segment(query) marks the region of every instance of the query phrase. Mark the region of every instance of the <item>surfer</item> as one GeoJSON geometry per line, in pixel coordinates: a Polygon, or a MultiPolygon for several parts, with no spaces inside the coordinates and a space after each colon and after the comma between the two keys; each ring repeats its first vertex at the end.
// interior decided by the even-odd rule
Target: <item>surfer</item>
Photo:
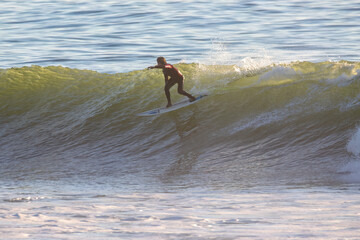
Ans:
{"type": "Polygon", "coordinates": [[[184,78],[180,71],[172,65],[167,63],[164,57],[158,57],[157,60],[158,65],[148,67],[148,69],[159,68],[163,69],[163,73],[165,78],[165,93],[168,103],[166,107],[170,107],[172,106],[170,94],[170,88],[176,84],[178,84],[178,93],[182,95],[187,96],[190,100],[190,102],[195,101],[195,97],[185,91],[184,91],[183,87],[184,83],[184,78]]]}

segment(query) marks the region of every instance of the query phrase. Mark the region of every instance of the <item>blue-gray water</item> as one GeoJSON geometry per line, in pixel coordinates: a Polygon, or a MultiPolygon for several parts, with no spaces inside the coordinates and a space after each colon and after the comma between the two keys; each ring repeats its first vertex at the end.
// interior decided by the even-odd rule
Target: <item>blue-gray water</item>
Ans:
{"type": "Polygon", "coordinates": [[[306,60],[315,61],[338,60],[359,60],[360,16],[360,3],[355,1],[207,1],[81,1],[2,1],[0,13],[0,66],[4,68],[28,65],[59,65],[75,68],[83,68],[105,72],[122,72],[144,68],[152,64],[157,56],[163,55],[173,62],[185,61],[190,62],[201,61],[217,48],[216,43],[221,43],[231,55],[227,60],[234,64],[246,57],[261,57],[266,54],[278,61],[289,61],[306,60]]]}
{"type": "MultiPolygon", "coordinates": [[[[354,1],[154,1],[34,0],[30,1],[1,1],[0,22],[0,239],[290,239],[359,239],[360,126],[360,2],[354,1]],[[155,65],[157,56],[164,56],[185,75],[185,90],[194,94],[207,93],[207,97],[189,107],[154,117],[138,117],[138,113],[166,105],[161,70],[145,70],[148,66],[155,65]]],[[[174,102],[181,100],[174,87],[171,93],[174,102]]]]}

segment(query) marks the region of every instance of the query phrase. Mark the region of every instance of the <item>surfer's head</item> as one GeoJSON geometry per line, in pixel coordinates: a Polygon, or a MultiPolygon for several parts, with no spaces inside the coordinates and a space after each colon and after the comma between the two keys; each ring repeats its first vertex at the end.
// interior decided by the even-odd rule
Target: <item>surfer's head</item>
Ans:
{"type": "Polygon", "coordinates": [[[162,65],[166,65],[167,63],[164,57],[159,57],[157,58],[157,62],[160,66],[160,63],[162,65]]]}

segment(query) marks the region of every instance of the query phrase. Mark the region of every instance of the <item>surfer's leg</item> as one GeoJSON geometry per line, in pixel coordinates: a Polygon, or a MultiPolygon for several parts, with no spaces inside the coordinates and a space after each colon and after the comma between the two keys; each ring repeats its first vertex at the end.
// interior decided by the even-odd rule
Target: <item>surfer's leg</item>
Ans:
{"type": "Polygon", "coordinates": [[[190,99],[190,103],[191,102],[196,100],[195,97],[185,91],[184,92],[183,85],[183,79],[179,79],[178,84],[178,93],[182,95],[186,96],[190,99]]]}
{"type": "Polygon", "coordinates": [[[166,84],[165,85],[164,89],[165,93],[168,103],[166,107],[170,107],[172,106],[170,94],[170,88],[176,84],[176,80],[175,82],[174,80],[170,78],[166,84]]]}

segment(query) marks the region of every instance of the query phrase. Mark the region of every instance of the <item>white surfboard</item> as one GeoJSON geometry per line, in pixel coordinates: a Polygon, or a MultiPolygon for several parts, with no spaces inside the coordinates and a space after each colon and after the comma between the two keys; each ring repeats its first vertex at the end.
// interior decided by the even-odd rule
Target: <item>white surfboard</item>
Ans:
{"type": "Polygon", "coordinates": [[[168,112],[176,110],[190,105],[195,103],[207,95],[201,95],[197,97],[196,97],[195,101],[190,102],[189,100],[185,100],[178,102],[174,104],[170,107],[163,107],[151,110],[141,113],[137,114],[137,116],[152,116],[157,115],[168,112]]]}

